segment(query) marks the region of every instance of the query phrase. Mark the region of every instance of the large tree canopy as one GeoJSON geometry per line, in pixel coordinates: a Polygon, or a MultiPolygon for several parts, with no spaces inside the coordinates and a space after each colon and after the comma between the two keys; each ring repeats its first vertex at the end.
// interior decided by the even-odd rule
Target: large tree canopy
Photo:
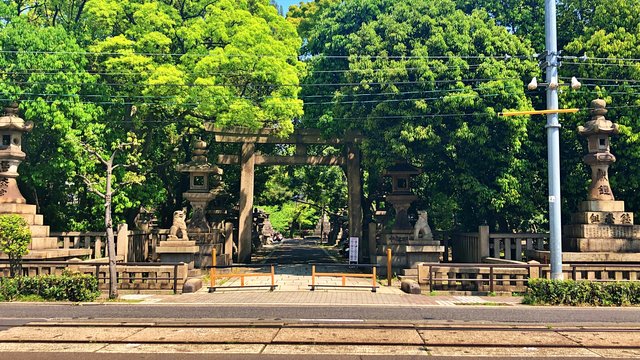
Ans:
{"type": "MultiPolygon", "coordinates": [[[[592,99],[601,98],[606,100],[610,110],[607,117],[621,125],[621,137],[612,141],[612,150],[619,160],[611,168],[611,180],[615,195],[626,201],[628,209],[636,210],[640,207],[640,197],[637,190],[640,185],[638,175],[640,160],[640,122],[637,116],[637,110],[640,105],[640,98],[637,91],[640,78],[640,38],[640,20],[637,15],[640,11],[640,0],[628,0],[600,1],[594,0],[565,0],[557,2],[558,47],[561,52],[562,67],[558,70],[565,83],[574,75],[584,83],[580,91],[565,91],[560,94],[560,106],[567,108],[575,107],[585,109],[576,115],[561,115],[562,130],[561,159],[563,206],[563,219],[568,222],[570,212],[575,212],[579,201],[584,200],[590,176],[587,167],[580,161],[585,152],[585,140],[580,138],[575,130],[577,126],[587,121],[589,117],[587,109],[592,99]]],[[[539,54],[544,50],[544,0],[481,0],[475,1],[455,0],[459,7],[469,13],[478,8],[486,9],[497,22],[506,26],[525,42],[533,44],[539,54]]],[[[532,98],[537,107],[544,108],[543,88],[532,98]]]]}
{"type": "Polygon", "coordinates": [[[293,130],[292,119],[302,115],[302,102],[298,98],[301,63],[297,56],[300,44],[295,28],[287,22],[267,0],[216,1],[184,0],[171,2],[132,0],[40,1],[4,1],[0,7],[1,76],[0,88],[4,102],[19,101],[25,118],[35,121],[36,127],[28,143],[29,161],[22,167],[24,186],[31,201],[38,203],[55,229],[93,228],[100,223],[100,205],[92,195],[88,195],[80,173],[104,187],[104,171],[84,149],[90,147],[106,155],[120,142],[136,145],[122,155],[121,162],[138,164],[135,172],[120,168],[115,175],[117,183],[130,182],[134,185],[121,189],[114,199],[114,209],[118,218],[131,217],[139,206],[172,208],[180,205],[178,196],[184,189],[174,165],[188,160],[190,143],[206,120],[220,126],[239,125],[257,128],[265,126],[277,128],[285,135],[293,130]]]}
{"type": "Polygon", "coordinates": [[[503,119],[496,114],[505,109],[522,109],[532,106],[525,93],[523,80],[535,73],[535,62],[528,60],[533,51],[504,28],[494,24],[486,12],[476,11],[469,15],[457,9],[452,1],[427,2],[423,1],[355,0],[329,4],[313,11],[314,24],[300,34],[305,38],[303,53],[310,57],[307,76],[303,82],[303,96],[305,100],[305,124],[336,133],[349,129],[358,129],[364,133],[363,157],[368,176],[367,189],[379,188],[383,169],[397,160],[407,160],[423,169],[424,173],[417,179],[419,206],[428,208],[438,227],[450,228],[457,225],[472,227],[486,220],[502,228],[527,228],[529,214],[539,213],[544,203],[538,195],[543,184],[535,155],[540,147],[529,138],[532,132],[542,131],[542,127],[525,118],[503,119]]]}

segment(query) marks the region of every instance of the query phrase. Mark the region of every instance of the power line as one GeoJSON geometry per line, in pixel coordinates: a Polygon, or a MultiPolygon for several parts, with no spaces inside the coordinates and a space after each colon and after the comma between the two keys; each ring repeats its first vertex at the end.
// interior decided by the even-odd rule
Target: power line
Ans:
{"type": "MultiPolygon", "coordinates": [[[[18,96],[69,97],[98,98],[138,99],[173,99],[183,96],[181,95],[119,95],[83,93],[42,93],[20,92],[13,95],[18,96]]],[[[385,96],[390,95],[397,96],[423,94],[444,93],[453,93],[469,91],[482,91],[487,89],[478,87],[467,87],[467,88],[441,89],[412,91],[392,92],[366,93],[346,94],[339,94],[345,98],[357,98],[364,97],[385,96]]],[[[309,98],[332,98],[340,95],[337,94],[318,94],[316,95],[301,95],[300,97],[280,96],[275,96],[271,95],[257,97],[260,98],[273,98],[284,99],[303,100],[309,98]]],[[[256,97],[240,96],[234,97],[246,99],[253,99],[256,97]]],[[[519,89],[520,87],[507,86],[503,89],[519,89]]],[[[9,95],[7,92],[5,96],[9,95]]]]}
{"type": "Polygon", "coordinates": [[[640,62],[640,58],[623,58],[601,57],[592,57],[584,55],[580,56],[567,55],[563,55],[559,57],[562,59],[579,60],[581,60],[585,62],[590,60],[603,61],[623,61],[640,62]]]}
{"type": "MultiPolygon", "coordinates": [[[[258,54],[228,54],[224,53],[224,57],[272,58],[295,59],[305,60],[318,58],[337,59],[365,58],[368,59],[449,59],[453,58],[458,59],[499,59],[508,60],[512,58],[523,59],[534,58],[534,55],[513,55],[509,54],[497,55],[480,54],[478,55],[375,55],[361,54],[339,55],[332,55],[320,54],[314,55],[258,54]]],[[[124,50],[123,52],[100,52],[78,51],[48,51],[26,50],[0,50],[0,54],[23,54],[46,55],[95,55],[118,56],[130,56],[135,55],[142,56],[177,57],[188,56],[203,57],[215,55],[208,53],[171,53],[149,52],[136,52],[124,50]]]]}
{"type": "Polygon", "coordinates": [[[475,79],[462,79],[440,80],[397,81],[379,82],[329,83],[311,83],[289,84],[259,83],[237,84],[198,84],[194,83],[180,84],[148,84],[134,83],[122,84],[118,83],[84,82],[55,82],[35,81],[29,82],[23,81],[13,82],[10,84],[25,85],[53,85],[76,86],[84,85],[101,86],[121,86],[144,87],[152,86],[179,87],[242,87],[246,86],[261,87],[312,87],[335,86],[352,86],[375,85],[400,85],[423,84],[439,84],[465,82],[479,82],[502,81],[517,81],[522,79],[512,78],[498,78],[494,79],[484,78],[479,78],[475,79]]]}
{"type": "MultiPolygon", "coordinates": [[[[10,70],[0,71],[0,74],[21,76],[24,75],[70,75],[75,76],[90,75],[113,76],[128,76],[143,75],[142,71],[111,72],[97,71],[92,70],[71,72],[63,69],[22,69],[18,70],[14,69],[10,70]]],[[[358,69],[345,69],[323,70],[316,70],[310,69],[308,73],[353,73],[364,72],[387,73],[395,73],[405,71],[413,71],[424,70],[433,67],[444,67],[448,69],[468,68],[470,69],[479,67],[486,64],[464,64],[457,65],[435,64],[431,64],[425,67],[400,67],[396,68],[390,67],[382,67],[358,69]]],[[[227,71],[209,72],[201,73],[204,75],[219,75],[236,76],[251,75],[258,71],[227,71]]],[[[147,72],[152,74],[152,71],[147,72]]]]}
{"type": "Polygon", "coordinates": [[[568,65],[589,66],[596,66],[617,67],[636,67],[640,66],[640,64],[636,63],[632,64],[625,64],[605,63],[583,62],[562,62],[563,65],[568,65]]]}

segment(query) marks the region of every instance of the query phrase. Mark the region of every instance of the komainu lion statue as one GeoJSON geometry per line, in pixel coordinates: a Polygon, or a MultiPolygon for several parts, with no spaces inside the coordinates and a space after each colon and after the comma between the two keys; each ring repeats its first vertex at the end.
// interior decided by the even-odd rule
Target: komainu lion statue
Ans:
{"type": "Polygon", "coordinates": [[[186,210],[178,210],[174,211],[173,218],[173,223],[170,229],[168,238],[169,240],[173,239],[177,239],[179,233],[181,240],[189,241],[187,232],[186,219],[186,210]]]}
{"type": "Polygon", "coordinates": [[[428,223],[428,216],[427,211],[418,211],[418,219],[415,224],[414,229],[414,240],[417,240],[422,233],[422,239],[433,239],[433,236],[430,227],[428,223]]]}

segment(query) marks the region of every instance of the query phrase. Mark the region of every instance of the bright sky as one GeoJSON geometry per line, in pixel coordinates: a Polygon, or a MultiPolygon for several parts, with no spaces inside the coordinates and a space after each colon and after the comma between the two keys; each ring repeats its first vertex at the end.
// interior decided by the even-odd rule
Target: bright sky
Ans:
{"type": "Polygon", "coordinates": [[[286,14],[290,5],[297,4],[303,0],[277,0],[278,4],[282,5],[286,16],[286,14]]]}

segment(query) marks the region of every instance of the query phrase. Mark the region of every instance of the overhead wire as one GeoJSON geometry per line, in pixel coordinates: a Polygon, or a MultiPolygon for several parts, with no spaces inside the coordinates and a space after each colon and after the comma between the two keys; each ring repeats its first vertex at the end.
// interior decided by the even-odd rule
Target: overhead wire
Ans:
{"type": "MultiPolygon", "coordinates": [[[[487,58],[508,60],[512,58],[525,59],[535,57],[532,55],[513,55],[509,54],[495,55],[488,54],[470,55],[373,55],[363,54],[333,55],[319,54],[315,55],[309,54],[292,55],[280,54],[230,54],[226,53],[221,56],[230,57],[263,58],[278,58],[308,60],[316,58],[339,59],[363,58],[370,59],[448,59],[452,58],[473,59],[485,59],[487,58]]],[[[24,54],[47,55],[85,55],[128,56],[132,55],[145,56],[156,56],[163,57],[167,56],[176,57],[188,56],[203,57],[219,54],[203,53],[191,53],[193,52],[179,53],[143,52],[130,51],[125,49],[121,52],[102,52],[80,51],[49,51],[27,50],[0,50],[0,54],[24,54]]]]}

